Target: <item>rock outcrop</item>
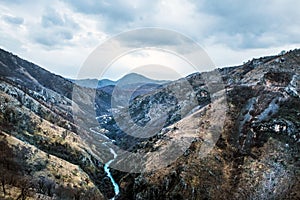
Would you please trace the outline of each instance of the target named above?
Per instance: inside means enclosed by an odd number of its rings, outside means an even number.
[[[138,168],[131,153],[127,157],[118,156],[110,165],[110,172],[120,189],[117,199],[300,199],[300,169],[299,165],[300,145],[300,50],[293,50],[281,55],[264,57],[250,61],[240,66],[219,69],[213,72],[193,74],[183,79],[158,85],[148,85],[136,91],[131,91],[133,96],[125,96],[129,93],[128,87],[120,88],[120,99],[113,96],[114,85],[95,90],[78,86],[68,80],[49,72],[10,53],[0,50],[0,177],[1,183],[0,198],[63,199],[108,199],[115,196],[111,181],[104,172],[104,164],[113,158],[109,148],[100,148],[107,140],[122,150],[141,155],[142,164]],[[223,82],[219,84],[213,79],[208,79],[209,74],[218,74]],[[114,169],[120,163],[129,164],[127,171]],[[113,106],[130,102],[127,109],[121,106]],[[74,101],[74,88],[79,92]],[[151,121],[155,126],[148,126]],[[123,97],[130,101],[122,101]],[[163,157],[170,154],[170,158]]]

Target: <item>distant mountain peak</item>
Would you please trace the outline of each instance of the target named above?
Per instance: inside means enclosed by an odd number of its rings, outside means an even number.
[[[105,79],[101,79],[99,80],[95,78],[79,79],[70,79],[70,80],[78,85],[83,87],[94,88],[98,88],[105,87],[110,85],[114,86],[118,84],[119,87],[127,86],[131,85],[144,84],[163,84],[168,82],[170,81],[161,80],[157,80],[151,79],[141,74],[135,73],[130,73],[125,75],[116,81],[111,80],[106,78]]]
[[[117,83],[120,83],[122,85],[141,84],[139,83],[152,84],[163,84],[168,82],[169,81],[161,80],[155,80],[147,77],[141,74],[135,73],[131,73],[124,75],[122,78],[117,81]]]

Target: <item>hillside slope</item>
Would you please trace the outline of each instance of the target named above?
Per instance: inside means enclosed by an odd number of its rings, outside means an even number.
[[[126,174],[119,175],[121,190],[120,199],[300,199],[300,163],[299,159],[300,151],[300,71],[300,50],[295,50],[282,55],[255,59],[241,66],[220,69],[225,86],[227,105],[226,116],[223,128],[216,144],[210,153],[206,157],[201,157],[207,136],[213,134],[209,128],[214,122],[209,114],[217,107],[213,103],[205,104],[192,114],[172,123],[157,135],[148,140],[144,140],[133,148],[135,152],[146,153],[144,167],[150,166],[156,163],[165,162],[164,158],[159,160],[153,152],[159,149],[168,149],[168,142],[176,137],[185,138],[190,137],[188,129],[192,128],[198,131],[188,149],[177,159],[164,168],[139,174]],[[202,87],[196,80],[197,75],[187,77],[189,81],[194,82],[196,88]]]
[[[40,196],[58,199],[104,199],[113,196],[113,191],[111,183],[107,180],[106,175],[103,169],[104,162],[96,158],[89,149],[89,145],[79,137],[89,131],[80,127],[73,122],[72,111],[72,96],[73,84],[69,81],[59,76],[53,74],[2,49],[0,52],[0,111],[0,120],[1,142],[7,146],[12,156],[6,155],[7,149],[3,146],[1,154],[0,166],[1,170],[2,190],[0,190],[0,198],[8,199],[15,197],[36,199]],[[18,175],[19,178],[12,176],[13,174]],[[27,184],[22,184],[24,180]]]
[[[129,92],[124,90],[117,97],[112,97],[113,87],[105,87],[99,90],[77,86],[67,79],[53,74],[4,50],[0,50],[0,183],[0,199],[108,199],[112,198],[121,199],[300,199],[300,181],[300,50],[290,51],[283,55],[271,56],[254,59],[240,66],[219,69],[214,71],[220,74],[224,84],[214,86],[212,91],[205,83],[205,77],[215,72],[192,74],[183,79],[167,83],[158,87],[147,86],[131,97],[128,111],[122,107],[113,108],[111,101],[123,102]],[[158,128],[151,137],[140,138],[138,126],[145,127],[153,118]],[[167,163],[165,157],[171,150],[172,141],[179,142],[177,147],[184,150],[177,158]],[[112,177],[120,188],[120,193],[115,197],[116,191],[104,168],[110,159]],[[142,154],[142,166],[137,166],[133,156],[121,156],[121,150]],[[216,144],[207,155],[203,156],[212,137]],[[127,166],[127,172],[113,168],[119,164]],[[185,98],[175,98],[177,90]],[[142,173],[128,173],[138,168]],[[117,158],[112,160],[112,152],[116,153]],[[220,121],[222,129],[217,128]],[[129,115],[132,121],[127,120]],[[147,134],[148,130],[141,134]]]

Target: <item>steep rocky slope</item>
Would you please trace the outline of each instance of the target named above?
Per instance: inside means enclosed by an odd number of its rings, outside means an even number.
[[[1,50],[0,53],[0,80],[0,118],[1,140],[10,150],[12,157],[6,156],[7,150],[3,147],[2,151],[0,165],[1,170],[2,190],[0,190],[0,198],[9,199],[14,196],[22,198],[30,197],[35,199],[42,195],[43,198],[68,199],[102,199],[113,196],[113,191],[112,186],[103,169],[104,161],[97,159],[89,149],[89,145],[82,140],[80,135],[88,133],[88,130],[77,126],[73,121],[72,112],[72,90],[74,85],[69,81],[59,76],[53,74],[8,52]],[[49,188],[43,189],[48,182],[51,183]],[[14,174],[25,179],[13,177]],[[18,164],[18,168],[12,166]],[[27,185],[21,182],[26,181]],[[102,152],[109,154],[109,152]]]
[[[175,121],[169,126],[151,139],[142,141],[133,148],[135,152],[145,152],[145,167],[161,160],[155,160],[152,151],[165,148],[167,141],[178,136],[183,138],[187,136],[187,128],[194,124],[198,125],[191,128],[198,129],[198,135],[193,135],[194,139],[184,154],[164,168],[139,174],[126,174],[119,175],[121,190],[120,199],[296,199],[300,198],[299,190],[300,168],[299,161],[300,149],[300,102],[299,95],[300,89],[299,85],[300,77],[300,50],[295,50],[282,55],[255,59],[241,66],[229,68],[220,69],[225,85],[227,105],[226,116],[223,129],[216,145],[208,155],[204,157],[200,156],[203,151],[202,147],[205,143],[205,138],[210,132],[208,128],[213,122],[209,116],[210,111],[216,106],[211,103],[203,105],[196,111],[177,122]],[[201,89],[201,84],[196,83],[196,87]],[[196,80],[194,75],[189,81]]]
[[[0,176],[1,183],[0,198],[63,199],[107,199],[115,196],[112,182],[104,170],[104,166],[110,159],[110,173],[120,188],[120,193],[114,199],[299,199],[300,168],[299,157],[300,137],[299,133],[300,121],[300,50],[290,51],[283,55],[264,57],[250,61],[240,66],[219,69],[214,72],[221,75],[223,84],[207,85],[205,81],[207,76],[215,73],[197,73],[180,80],[153,87],[149,85],[135,92],[133,96],[125,96],[133,91],[121,90],[117,98],[112,95],[113,87],[106,87],[99,90],[77,86],[62,77],[53,74],[10,53],[0,50]],[[172,150],[173,140],[182,153],[167,162],[163,155],[168,155]],[[138,127],[146,127],[150,121],[154,121],[156,126],[145,132],[146,136],[142,139]],[[142,164],[138,166],[133,155],[122,156],[122,150],[142,155]],[[129,110],[113,105],[126,102],[121,98],[130,99]],[[123,164],[128,167],[127,171],[141,171],[141,173],[132,173],[116,169]],[[113,160],[112,150],[107,147],[114,148],[118,156]],[[149,132],[155,133],[148,137]],[[206,156],[206,150],[211,150]],[[180,91],[179,97],[176,91]]]

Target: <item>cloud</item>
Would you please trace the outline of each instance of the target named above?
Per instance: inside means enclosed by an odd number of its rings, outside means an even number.
[[[107,30],[111,30],[121,25],[122,24],[126,24],[131,21],[135,18],[133,9],[132,8],[128,2],[122,1],[114,1],[116,2],[104,1],[91,0],[83,1],[81,0],[77,1],[67,0],[63,0],[67,3],[74,9],[74,11],[85,14],[90,16],[95,15],[93,17],[97,20],[105,21]]]
[[[65,21],[63,17],[57,12],[54,9],[50,8],[52,9],[46,11],[46,12],[42,17],[41,22],[43,27],[59,26],[63,26],[65,23]]]
[[[87,14],[98,14],[103,15],[116,20],[117,21],[127,21],[134,18],[134,13],[132,12],[133,6],[129,3],[128,2],[119,0],[111,2],[112,1],[107,1],[87,0],[84,1],[82,0],[77,1],[65,0],[65,2],[69,3],[76,11],[81,12]]]
[[[137,21],[143,17],[145,13],[149,13],[157,4],[158,0],[150,0],[152,1],[144,0],[136,0],[128,1],[120,0],[110,1],[88,0],[80,0],[76,1],[70,0],[62,0],[65,2],[76,12],[82,13],[91,17],[96,20],[104,22],[105,26],[104,27],[108,32],[113,33],[118,33],[121,31],[127,30],[134,27]]]
[[[61,13],[56,10],[52,8],[48,8],[42,16],[39,22],[34,26],[34,30],[31,31],[31,36],[33,41],[49,48],[61,48],[67,45],[71,45],[71,41],[76,33],[80,31],[80,27],[71,17],[66,14]]]
[[[5,22],[11,24],[16,25],[20,25],[24,23],[24,19],[21,17],[17,17],[6,15],[5,15],[2,17]]]
[[[24,2],[21,0],[2,0],[3,3],[10,4],[18,4]]]
[[[68,27],[74,29],[78,29],[80,26],[69,17],[68,15],[59,13],[55,9],[51,8],[49,10],[48,8],[42,17],[41,22],[41,23],[44,28],[53,27],[53,26]]]
[[[68,45],[68,41],[72,39],[73,37],[73,33],[67,30],[56,30],[48,31],[42,30],[44,31],[42,35],[42,32],[35,33],[34,38],[33,36],[34,41],[40,44],[50,47],[60,47],[63,45]]]
[[[14,37],[1,34],[0,35],[0,42],[1,40],[0,48],[4,48],[9,51],[16,53],[20,53],[24,51],[24,49],[22,47],[22,43],[18,38]]]
[[[214,38],[216,43],[224,43],[230,47],[240,49],[262,48],[266,48],[274,46],[277,46],[289,43],[290,44],[300,42],[300,34],[296,35],[294,32],[300,32],[300,21],[299,23],[300,14],[297,10],[300,6],[300,1],[290,0],[285,1],[275,0],[271,3],[267,0],[256,0],[250,1],[228,0],[221,1],[209,0],[203,0],[198,3],[194,0],[195,5],[197,5],[198,12],[205,13],[216,17],[216,26],[210,30],[210,35]]]
[[[116,36],[124,45],[137,48],[148,45],[155,46],[166,46],[179,45],[180,43],[179,38],[173,38],[177,36],[173,31],[166,31],[163,29],[158,28],[156,29],[142,28],[140,29],[135,29],[135,30],[122,33],[120,36]]]
[[[2,47],[27,58],[60,73],[66,76],[71,72],[61,69],[67,62],[70,70],[72,65],[76,72],[84,60],[97,46],[106,39],[124,31],[146,27],[158,27],[176,31],[188,36],[202,46],[217,62],[219,66],[238,64],[260,54],[260,56],[268,52],[273,53],[285,49],[293,48],[300,43],[300,13],[298,9],[300,5],[300,0],[272,0],[255,0],[251,1],[231,0],[122,0],[107,1],[91,0],[80,1],[66,0],[52,0],[50,7],[48,1],[42,0],[37,2],[33,0],[24,1],[18,0],[3,0],[0,4],[0,38]],[[159,32],[151,34],[147,31],[141,34],[124,36],[120,41],[120,45],[124,45],[137,48],[143,45],[155,45],[173,48],[177,46],[182,53],[194,52],[191,47],[182,45],[182,41]]]

